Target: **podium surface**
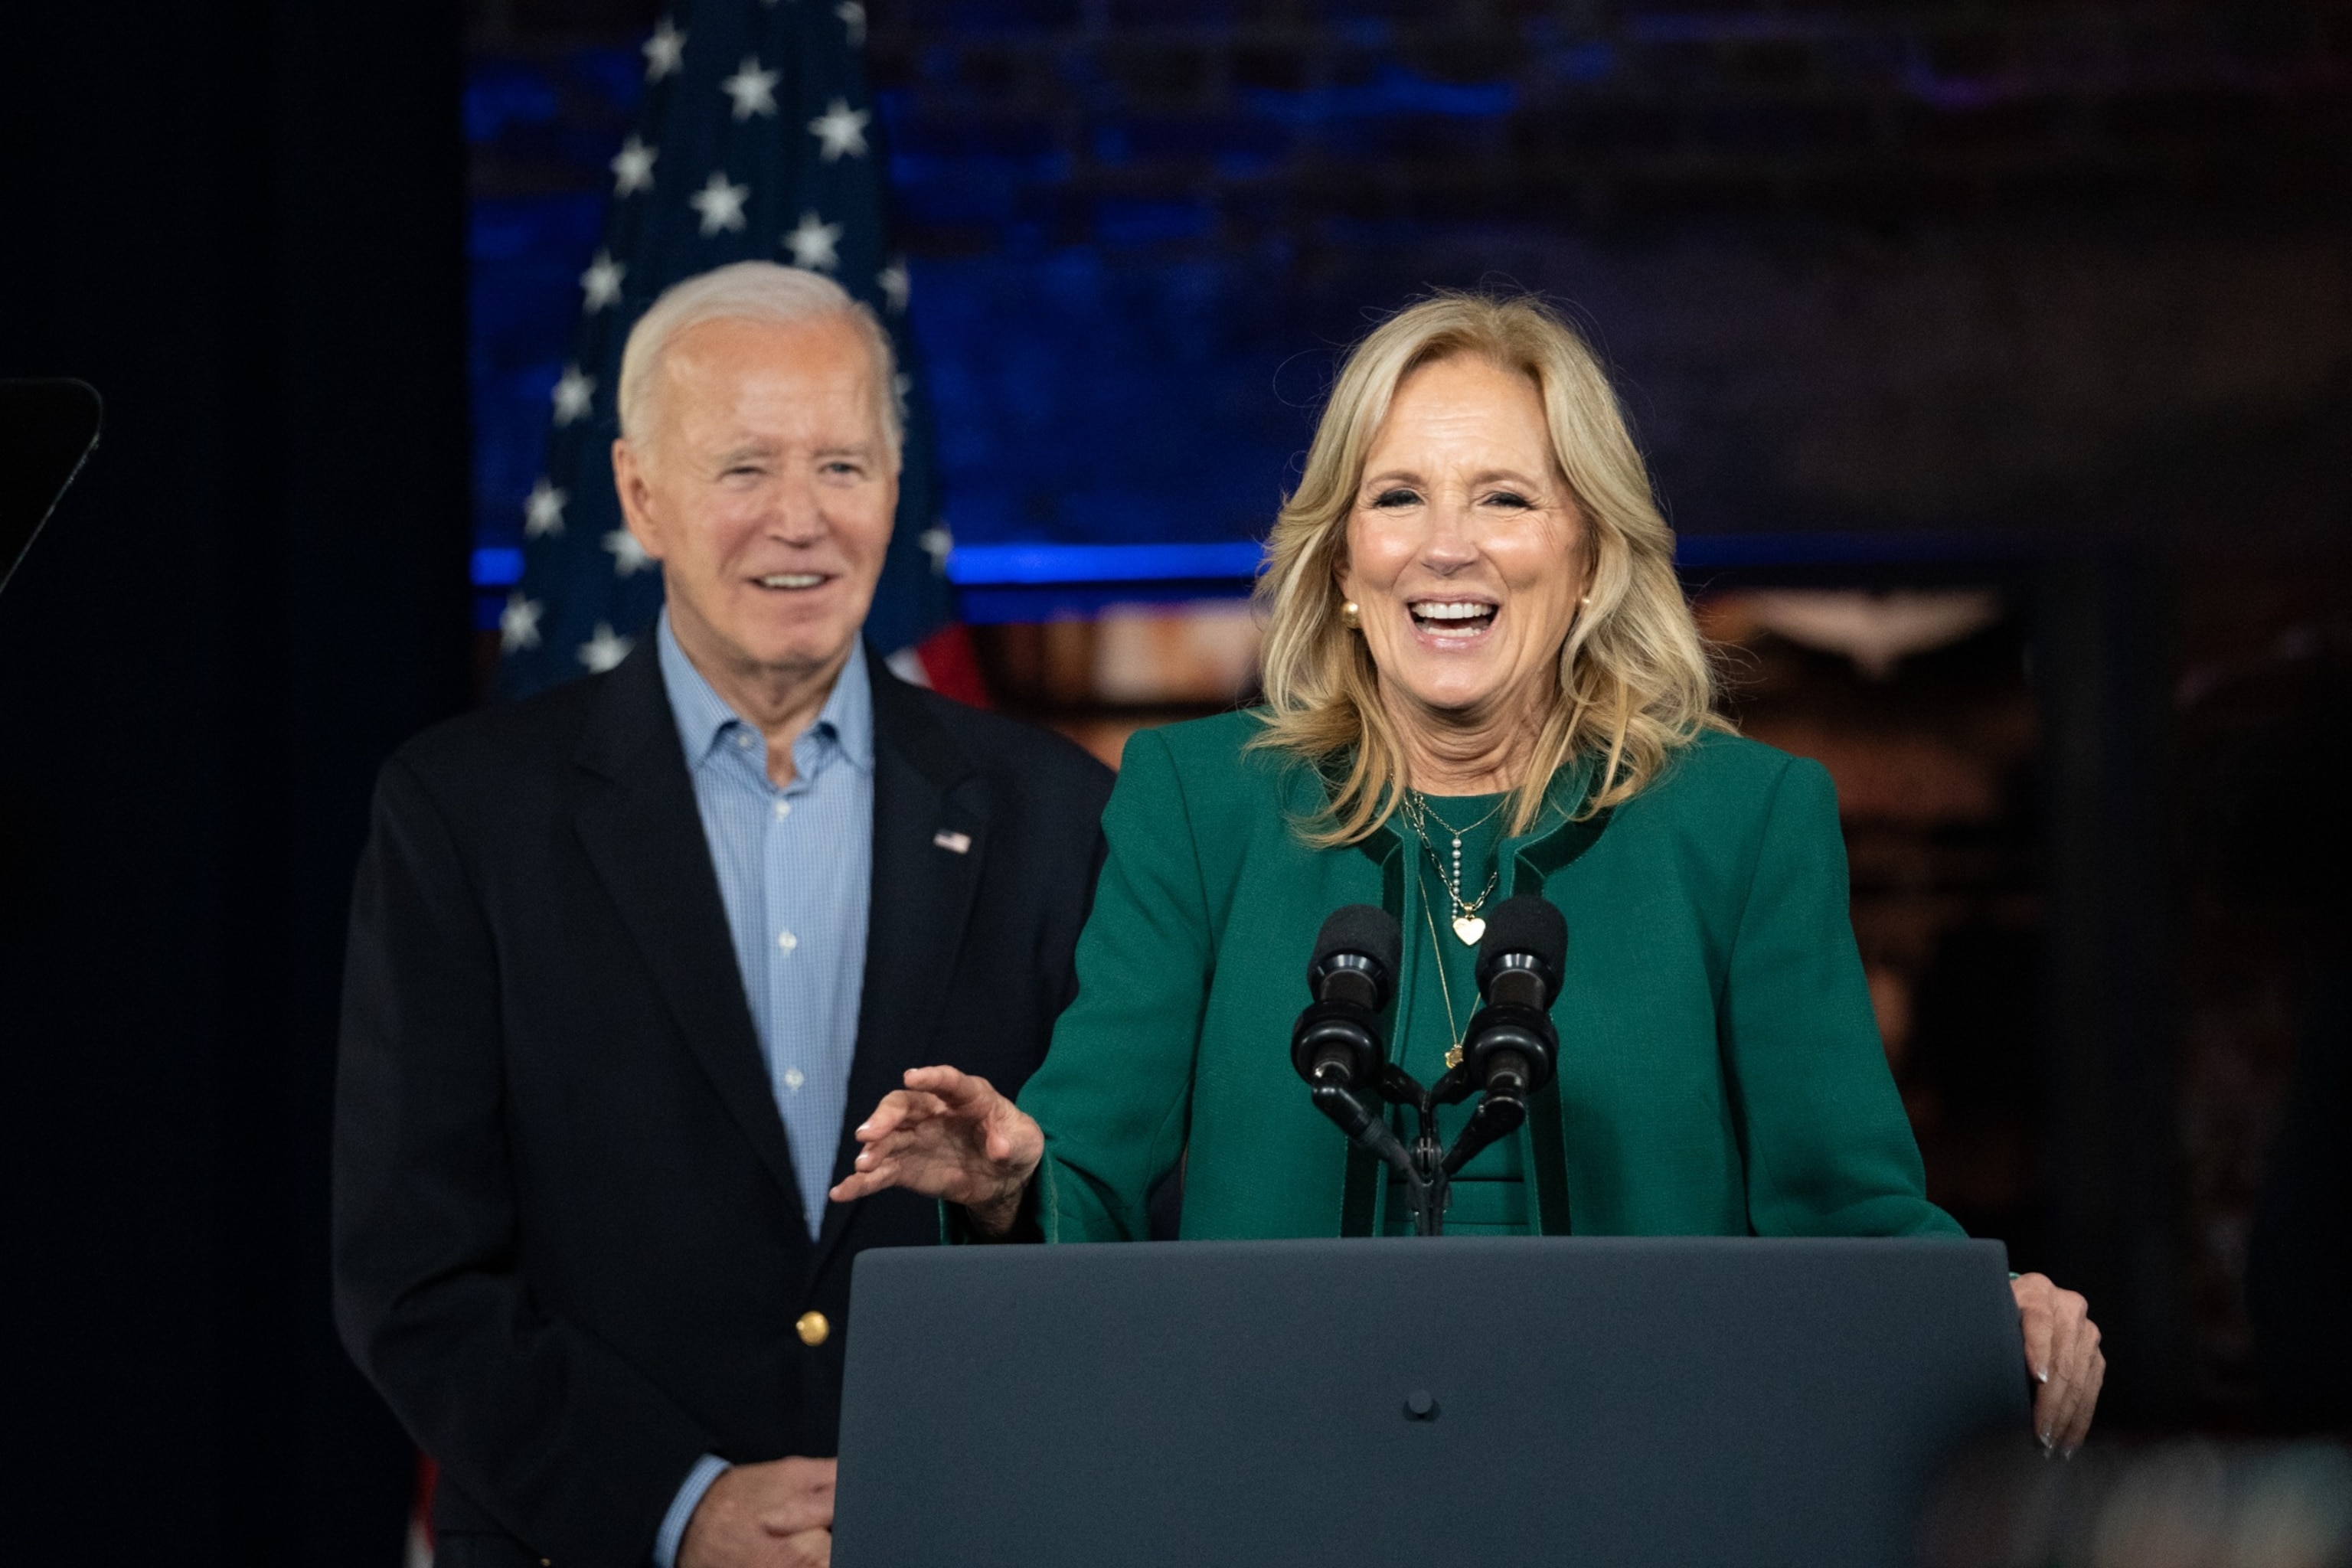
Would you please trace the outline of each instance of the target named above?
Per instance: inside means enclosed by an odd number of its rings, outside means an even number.
[[[857,1259],[848,1328],[835,1553],[839,1568],[1286,1563],[1895,1564],[1909,1560],[1913,1511],[1937,1465],[1988,1433],[2030,1431],[2021,1338],[2000,1243],[1944,1240],[1463,1238],[875,1249]]]

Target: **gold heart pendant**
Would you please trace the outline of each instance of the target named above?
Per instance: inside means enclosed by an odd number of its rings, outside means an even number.
[[[1476,945],[1482,938],[1486,928],[1486,922],[1481,918],[1466,915],[1456,917],[1452,923],[1454,929],[1461,942],[1467,945]]]

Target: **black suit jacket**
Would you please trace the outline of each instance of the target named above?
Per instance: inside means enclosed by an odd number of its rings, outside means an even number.
[[[733,953],[727,919],[651,638],[613,672],[426,731],[385,765],[354,896],[336,1105],[333,1241],[337,1320],[351,1352],[444,1475],[436,1517],[444,1531],[561,1563],[634,1568],[698,1454],[741,1462],[834,1452],[853,1256],[864,1247],[936,1242],[937,1206],[898,1191],[832,1209],[813,1244]],[[873,882],[862,1012],[848,1096],[853,1125],[914,1065],[947,1061],[1017,1090],[1075,989],[1072,954],[1099,868],[1109,771],[1065,741],[907,685],[870,654],[875,733]],[[803,1345],[793,1324],[813,1309],[834,1326],[822,1345]],[[837,1180],[856,1149],[845,1128],[835,1159]],[[942,832],[969,837],[962,853],[934,842]]]

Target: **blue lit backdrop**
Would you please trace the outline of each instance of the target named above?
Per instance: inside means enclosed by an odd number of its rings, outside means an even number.
[[[1937,536],[2066,537],[2189,525],[2222,504],[2266,519],[2320,514],[2342,480],[2304,430],[2317,379],[2239,346],[2304,340],[2325,363],[2333,275],[2236,210],[2256,201],[2306,216],[2342,209],[2346,144],[2294,132],[2332,76],[2260,30],[2239,37],[2194,6],[2086,42],[2080,16],[1945,3],[1925,7],[1413,6],[1388,0],[1246,5],[1221,0],[870,0],[869,69],[888,129],[897,235],[908,258],[958,581],[1004,585],[981,615],[1039,614],[1073,574],[1151,584],[1232,577],[1290,480],[1338,349],[1381,312],[1433,285],[1523,284],[1569,304],[1611,363],[1691,563],[1908,559],[1946,550]],[[604,190],[641,84],[635,48],[570,44],[510,21],[474,55],[466,111],[474,145],[475,406],[482,579],[508,570]],[[2168,127],[2190,105],[2230,132],[2187,158]]]

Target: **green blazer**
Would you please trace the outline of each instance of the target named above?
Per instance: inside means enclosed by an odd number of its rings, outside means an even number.
[[[1564,913],[1570,938],[1561,991],[1551,1010],[1562,1043],[1557,1081],[1532,1108],[1522,1156],[1545,1234],[1879,1236],[1959,1231],[1924,1194],[1922,1163],[1885,1060],[1848,916],[1848,879],[1832,781],[1820,765],[1743,739],[1708,732],[1678,752],[1659,780],[1609,813],[1504,843],[1503,894],[1541,893]],[[1036,1194],[1038,1221],[1049,1241],[1135,1239],[1146,1235],[1146,1194],[1181,1160],[1186,1163],[1182,1233],[1189,1239],[1379,1235],[1387,1175],[1313,1108],[1286,1049],[1316,934],[1328,913],[1349,902],[1382,903],[1412,933],[1424,919],[1407,834],[1385,829],[1357,847],[1312,849],[1292,829],[1323,800],[1319,774],[1278,752],[1244,750],[1260,722],[1242,712],[1137,732],[1103,820],[1109,852],[1076,956],[1079,990],[1019,1100],[1046,1135]],[[1581,802],[1590,764],[1555,782],[1555,802]]]

